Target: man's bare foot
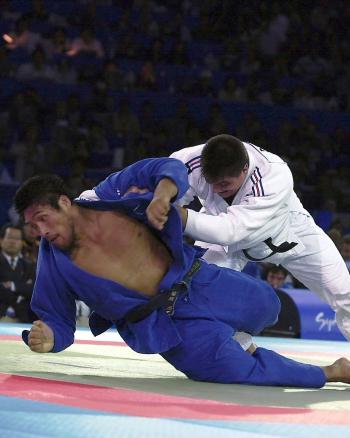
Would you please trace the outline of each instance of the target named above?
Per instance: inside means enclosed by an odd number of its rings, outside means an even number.
[[[322,367],[325,373],[328,382],[341,382],[350,384],[350,361],[344,357],[337,360],[331,365]]]

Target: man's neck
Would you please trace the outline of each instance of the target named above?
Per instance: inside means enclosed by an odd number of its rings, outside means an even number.
[[[233,195],[227,198],[224,198],[224,199],[228,205],[231,205],[234,199],[235,195]]]
[[[105,232],[103,223],[101,223],[101,217],[112,212],[106,212],[102,216],[102,211],[84,207],[77,205],[73,205],[71,212],[71,218],[73,222],[73,240],[71,246],[66,251],[73,258],[76,252],[82,248],[88,248],[92,245],[99,245],[101,237]],[[121,212],[113,212],[113,216],[119,217],[118,222],[121,223],[121,227],[116,227],[117,230],[123,229],[123,222],[131,222],[131,218]],[[115,230],[114,234],[119,233]]]

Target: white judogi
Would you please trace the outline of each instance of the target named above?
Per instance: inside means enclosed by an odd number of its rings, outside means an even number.
[[[199,213],[189,209],[185,234],[197,240],[196,243],[209,249],[204,257],[210,262],[237,270],[242,270],[250,257],[283,266],[308,288],[316,293],[335,310],[338,327],[350,341],[350,276],[344,261],[331,239],[315,223],[309,212],[305,210],[293,189],[293,177],[287,164],[278,156],[249,143],[244,143],[249,155],[249,169],[243,184],[230,205],[221,197],[213,192],[212,186],[206,182],[201,172],[200,157],[204,144],[179,150],[170,156],[185,163],[188,168],[190,189],[180,201],[180,205],[188,205],[196,195],[204,207]],[[271,249],[264,241],[270,237],[274,246],[279,246],[287,242],[297,244],[287,251],[273,254]]]

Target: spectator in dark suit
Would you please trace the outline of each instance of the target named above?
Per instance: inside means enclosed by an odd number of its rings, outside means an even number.
[[[14,312],[14,317],[20,322],[27,323],[37,319],[35,315],[30,308],[30,304],[35,276],[35,265],[22,257],[22,250],[24,243],[24,237],[22,228],[18,226],[10,224],[4,224],[0,231],[0,245],[1,249],[0,258],[0,318],[6,315],[9,308]]]

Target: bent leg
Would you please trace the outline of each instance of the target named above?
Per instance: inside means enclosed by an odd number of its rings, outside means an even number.
[[[286,269],[309,289],[317,294],[320,298],[328,303],[336,313],[336,319],[339,328],[347,339],[350,340],[350,275],[345,263],[338,250],[330,238],[316,225],[312,225],[303,232],[308,234],[301,236],[303,244],[305,245],[305,251],[299,256],[295,258],[291,257],[284,260],[282,264]],[[300,236],[301,232],[297,234]]]
[[[202,313],[206,311],[214,318],[229,325],[236,331],[240,331],[247,332],[251,334],[258,334],[266,327],[272,325],[277,321],[280,310],[280,302],[276,293],[272,287],[265,282],[254,278],[246,274],[229,269],[203,263],[201,270],[192,280],[190,295],[190,301],[198,307],[193,310],[196,314],[198,310]]]
[[[285,386],[318,388],[323,386],[326,382],[326,376],[321,367],[300,363],[284,357],[275,352],[259,347],[253,355],[243,350],[239,344],[230,336],[230,332],[225,324],[197,319],[192,321],[177,321],[176,325],[183,339],[180,345],[161,355],[176,368],[186,374],[190,379],[202,381],[222,383],[232,383],[258,385]]]

